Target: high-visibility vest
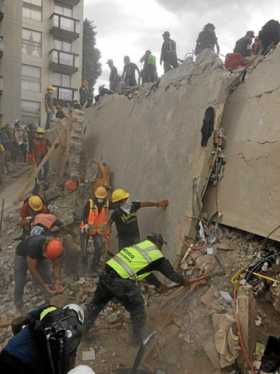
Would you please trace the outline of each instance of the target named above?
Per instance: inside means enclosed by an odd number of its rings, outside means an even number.
[[[32,226],[41,225],[47,229],[51,229],[57,220],[57,218],[55,215],[51,214],[43,213],[41,213],[36,215],[32,223]]]
[[[87,222],[89,226],[89,235],[94,236],[92,235],[100,234],[104,235],[108,233],[109,227],[108,228],[109,216],[109,205],[107,201],[106,205],[99,211],[98,208],[92,199],[89,199],[89,209],[88,222]]]
[[[123,279],[130,279],[140,281],[144,279],[152,273],[150,272],[145,273],[141,274],[138,274],[139,272],[150,264],[159,259],[164,257],[162,253],[155,244],[148,240],[144,241],[132,246],[123,248],[120,252],[106,263],[110,267]]]
[[[156,65],[156,57],[155,56],[151,54],[152,55],[149,55],[147,62],[149,65]]]

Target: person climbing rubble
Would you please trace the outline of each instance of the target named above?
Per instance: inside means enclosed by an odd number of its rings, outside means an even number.
[[[108,241],[110,236],[109,217],[109,205],[108,194],[106,188],[100,185],[93,193],[93,197],[89,199],[84,208],[82,216],[81,229],[81,245],[83,254],[87,252],[87,247],[90,238],[93,242],[94,248],[94,257],[92,265],[92,271],[96,272],[98,268],[102,254],[102,250],[104,246]]]
[[[47,235],[54,235],[58,233],[63,225],[63,222],[56,217],[56,215],[49,213],[40,213],[36,215],[31,223],[31,227],[30,236]]]
[[[116,92],[119,90],[120,82],[120,77],[118,73],[117,69],[114,65],[114,63],[112,59],[108,59],[107,63],[110,69],[109,83],[109,87],[112,92]]]
[[[119,249],[132,245],[140,241],[140,234],[137,216],[138,209],[152,207],[166,209],[169,203],[168,200],[162,200],[158,202],[151,202],[129,201],[130,193],[124,189],[120,188],[114,190],[112,196],[112,204],[113,212],[110,218],[110,225],[115,224],[117,230],[119,245]]]
[[[49,149],[51,145],[48,139],[47,139],[45,130],[43,128],[39,127],[36,131],[36,133],[35,137],[33,141],[32,155],[31,156],[33,162],[38,166],[47,154]],[[49,169],[49,163],[50,162],[46,161],[43,167],[38,176],[38,181],[41,182],[46,183],[48,175]]]
[[[156,82],[158,78],[156,66],[156,57],[152,54],[150,50],[147,50],[144,55],[140,60],[144,65],[143,64],[142,77],[142,83],[151,83]]]
[[[266,55],[272,49],[280,42],[280,23],[277,21],[273,19],[269,21],[264,25],[259,33],[259,38],[261,45],[261,53],[262,55]]]
[[[138,67],[135,63],[131,62],[129,57],[125,55],[124,60],[124,68],[122,76],[122,81],[124,82],[125,86],[125,88],[129,88],[138,86],[140,85],[140,81],[141,73]],[[136,80],[136,70],[138,74],[138,83]]]
[[[246,35],[238,40],[236,43],[234,50],[234,53],[238,53],[239,54],[243,57],[250,57],[252,54],[252,46],[255,36],[254,31],[247,31]]]
[[[84,323],[84,313],[82,308],[76,304],[70,304],[61,309],[51,305],[43,306],[33,310],[25,316],[15,319],[12,323],[12,328],[14,335],[0,353],[0,373],[35,374],[65,374],[74,368],[76,359],[77,350],[81,341]]]
[[[180,274],[175,271],[169,261],[164,256],[161,251],[164,244],[166,244],[161,234],[151,234],[143,241],[132,246],[126,247],[106,263],[105,269],[100,276],[98,285],[92,300],[86,305],[87,321],[86,329],[88,338],[91,334],[90,330],[99,314],[105,307],[110,300],[115,299],[123,305],[130,314],[132,324],[134,343],[140,344],[143,338],[145,321],[145,311],[144,302],[140,287],[138,283],[145,280],[156,287],[160,291],[166,288],[163,286],[152,272],[157,271],[161,273],[170,280],[178,284],[183,285],[187,284],[186,279]]]
[[[176,42],[175,41],[171,39],[169,31],[165,31],[162,36],[164,41],[162,45],[161,51],[160,62],[161,65],[164,64],[164,73],[165,73],[174,68],[178,68],[178,60],[177,55]]]
[[[49,85],[47,89],[47,91],[45,95],[45,109],[47,117],[46,118],[46,123],[45,127],[47,130],[50,129],[51,123],[55,118],[55,99],[54,95],[55,89],[52,85]]]
[[[24,235],[29,234],[30,232],[31,224],[36,216],[37,215],[43,213],[49,213],[49,209],[47,203],[43,198],[43,197],[39,195],[33,194],[25,199],[22,206],[20,210],[21,224],[23,231]]]
[[[61,240],[40,235],[38,236],[29,237],[20,242],[16,248],[15,265],[15,305],[18,311],[21,312],[23,305],[23,297],[26,280],[27,269],[29,270],[33,279],[40,287],[43,292],[45,300],[48,300],[50,296],[61,293],[63,293],[64,289],[61,282],[61,263],[60,259],[63,254],[64,250],[63,244]],[[50,271],[50,261],[52,264],[53,272]]]
[[[219,57],[220,51],[220,49],[215,31],[215,26],[211,23],[209,23],[205,25],[203,30],[201,31],[199,35],[196,43],[195,54],[197,57],[203,50],[208,49],[212,49],[210,50],[215,51],[215,46],[216,48],[216,52]]]

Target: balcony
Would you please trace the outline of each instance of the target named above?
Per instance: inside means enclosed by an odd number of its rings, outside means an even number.
[[[73,7],[79,4],[81,0],[54,0],[55,2],[56,3],[64,6]]]
[[[80,32],[80,21],[76,19],[69,17],[64,16],[54,12],[50,18],[51,26],[51,28],[50,32],[56,39],[60,40],[64,40],[69,42],[73,42],[75,40],[79,38]]]
[[[79,68],[79,55],[73,53],[61,51],[61,50],[54,49],[50,51],[50,59],[49,66],[52,71],[56,73],[62,74],[69,75],[73,74],[77,72]]]
[[[4,17],[4,10],[5,0],[0,0],[0,21],[2,21]]]
[[[53,85],[55,88],[56,89],[55,93],[55,97],[57,102],[65,105],[66,104],[72,104],[74,100],[75,102],[77,89],[66,87],[59,86]]]

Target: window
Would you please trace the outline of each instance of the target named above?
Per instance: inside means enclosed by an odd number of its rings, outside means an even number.
[[[57,73],[53,73],[52,78],[52,84],[57,86],[66,87],[71,87],[71,78],[69,75],[59,74]]]
[[[28,113],[36,115],[40,114],[41,107],[41,103],[39,102],[23,100],[21,102],[21,108],[24,113]]]
[[[72,101],[73,99],[73,91],[69,89],[63,88],[59,88],[59,95],[58,99],[60,100],[67,101]]]
[[[26,91],[31,92],[40,93],[41,91],[41,69],[38,67],[33,66],[29,65],[22,65],[21,85],[21,89],[22,95],[23,96]]]
[[[58,5],[55,5],[55,10],[54,12],[61,15],[68,17],[73,17],[73,9]]]
[[[23,55],[26,55],[34,57],[41,57],[42,55],[42,34],[39,32],[27,29],[22,29],[22,51]]]
[[[65,52],[72,52],[72,44],[67,42],[58,40],[54,40],[54,48]]]
[[[23,5],[23,18],[25,18],[27,19],[41,22],[42,20],[42,0],[24,0]]]

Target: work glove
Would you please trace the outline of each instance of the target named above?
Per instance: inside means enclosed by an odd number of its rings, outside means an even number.
[[[164,209],[166,209],[168,207],[169,203],[169,201],[167,200],[163,200],[159,202],[158,203],[158,207]]]
[[[81,233],[84,234],[88,233],[89,231],[89,226],[90,225],[86,224],[82,227],[81,228]]]

